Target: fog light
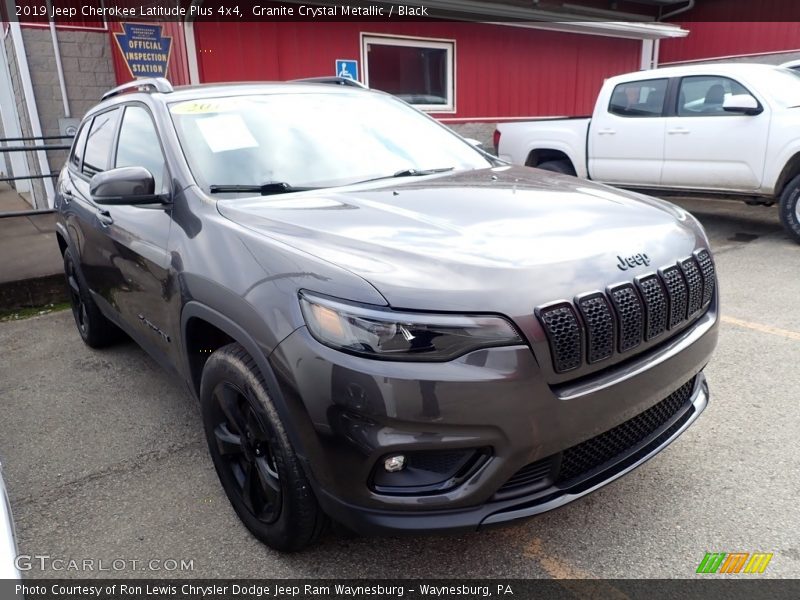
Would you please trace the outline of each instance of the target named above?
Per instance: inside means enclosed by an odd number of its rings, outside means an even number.
[[[384,463],[384,467],[387,472],[394,472],[401,471],[405,466],[406,459],[404,455],[396,455],[385,459]]]

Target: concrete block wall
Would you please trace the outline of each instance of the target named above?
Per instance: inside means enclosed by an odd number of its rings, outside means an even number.
[[[484,150],[494,154],[493,141],[493,135],[496,125],[494,122],[489,123],[485,122],[474,122],[472,123],[451,124],[447,125],[458,134],[466,138],[472,138],[480,141]]]
[[[58,29],[57,33],[71,116],[80,119],[89,108],[98,102],[104,92],[116,85],[109,35],[107,31],[83,31]],[[22,36],[35,100],[43,136],[60,136],[59,119],[65,117],[65,113],[50,30],[46,28],[22,28]],[[10,34],[4,41],[9,60],[13,87],[23,136],[33,136],[20,77],[18,61]],[[69,154],[67,150],[47,151],[50,172],[58,172]],[[42,180],[32,180],[36,208],[46,208],[45,189]],[[28,151],[27,158],[32,174],[42,174],[36,154]],[[49,140],[48,145],[68,144],[71,140]]]

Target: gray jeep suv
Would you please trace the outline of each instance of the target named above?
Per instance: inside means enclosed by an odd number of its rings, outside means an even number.
[[[277,550],[298,550],[315,541],[329,518],[361,533],[471,530],[547,511],[595,490],[651,458],[684,431],[705,408],[709,394],[702,370],[717,343],[718,305],[715,271],[704,232],[694,217],[669,203],[572,178],[503,164],[395,97],[353,86],[303,82],[173,88],[165,79],[141,80],[112,90],[85,117],[57,185],[58,236],[78,330],[88,346],[103,347],[124,331],[185,383],[200,402],[211,457],[233,507],[253,534]]]

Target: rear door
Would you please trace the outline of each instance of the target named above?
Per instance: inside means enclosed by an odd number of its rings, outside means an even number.
[[[770,118],[768,108],[756,116],[727,112],[722,107],[725,98],[735,94],[753,94],[741,83],[731,78],[712,75],[682,77],[679,83],[676,111],[666,121],[666,140],[662,184],[667,187],[740,191],[754,191],[760,187],[765,162]]]
[[[653,186],[660,184],[664,153],[664,136],[666,120],[664,112],[668,81],[667,77],[619,83],[613,90],[606,108],[598,106],[590,125],[588,142],[589,172],[591,178],[598,181],[627,185]]]

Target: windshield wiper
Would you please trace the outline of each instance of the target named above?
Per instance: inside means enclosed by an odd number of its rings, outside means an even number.
[[[263,196],[285,193],[311,190],[318,188],[308,187],[294,187],[285,182],[267,182],[260,185],[212,185],[208,188],[211,194],[222,193],[259,193]]]
[[[386,175],[355,182],[352,185],[387,179],[405,177],[409,177],[422,176],[451,171],[455,169],[455,167],[441,167],[443,168],[423,169],[408,168],[400,170],[390,175]]]

